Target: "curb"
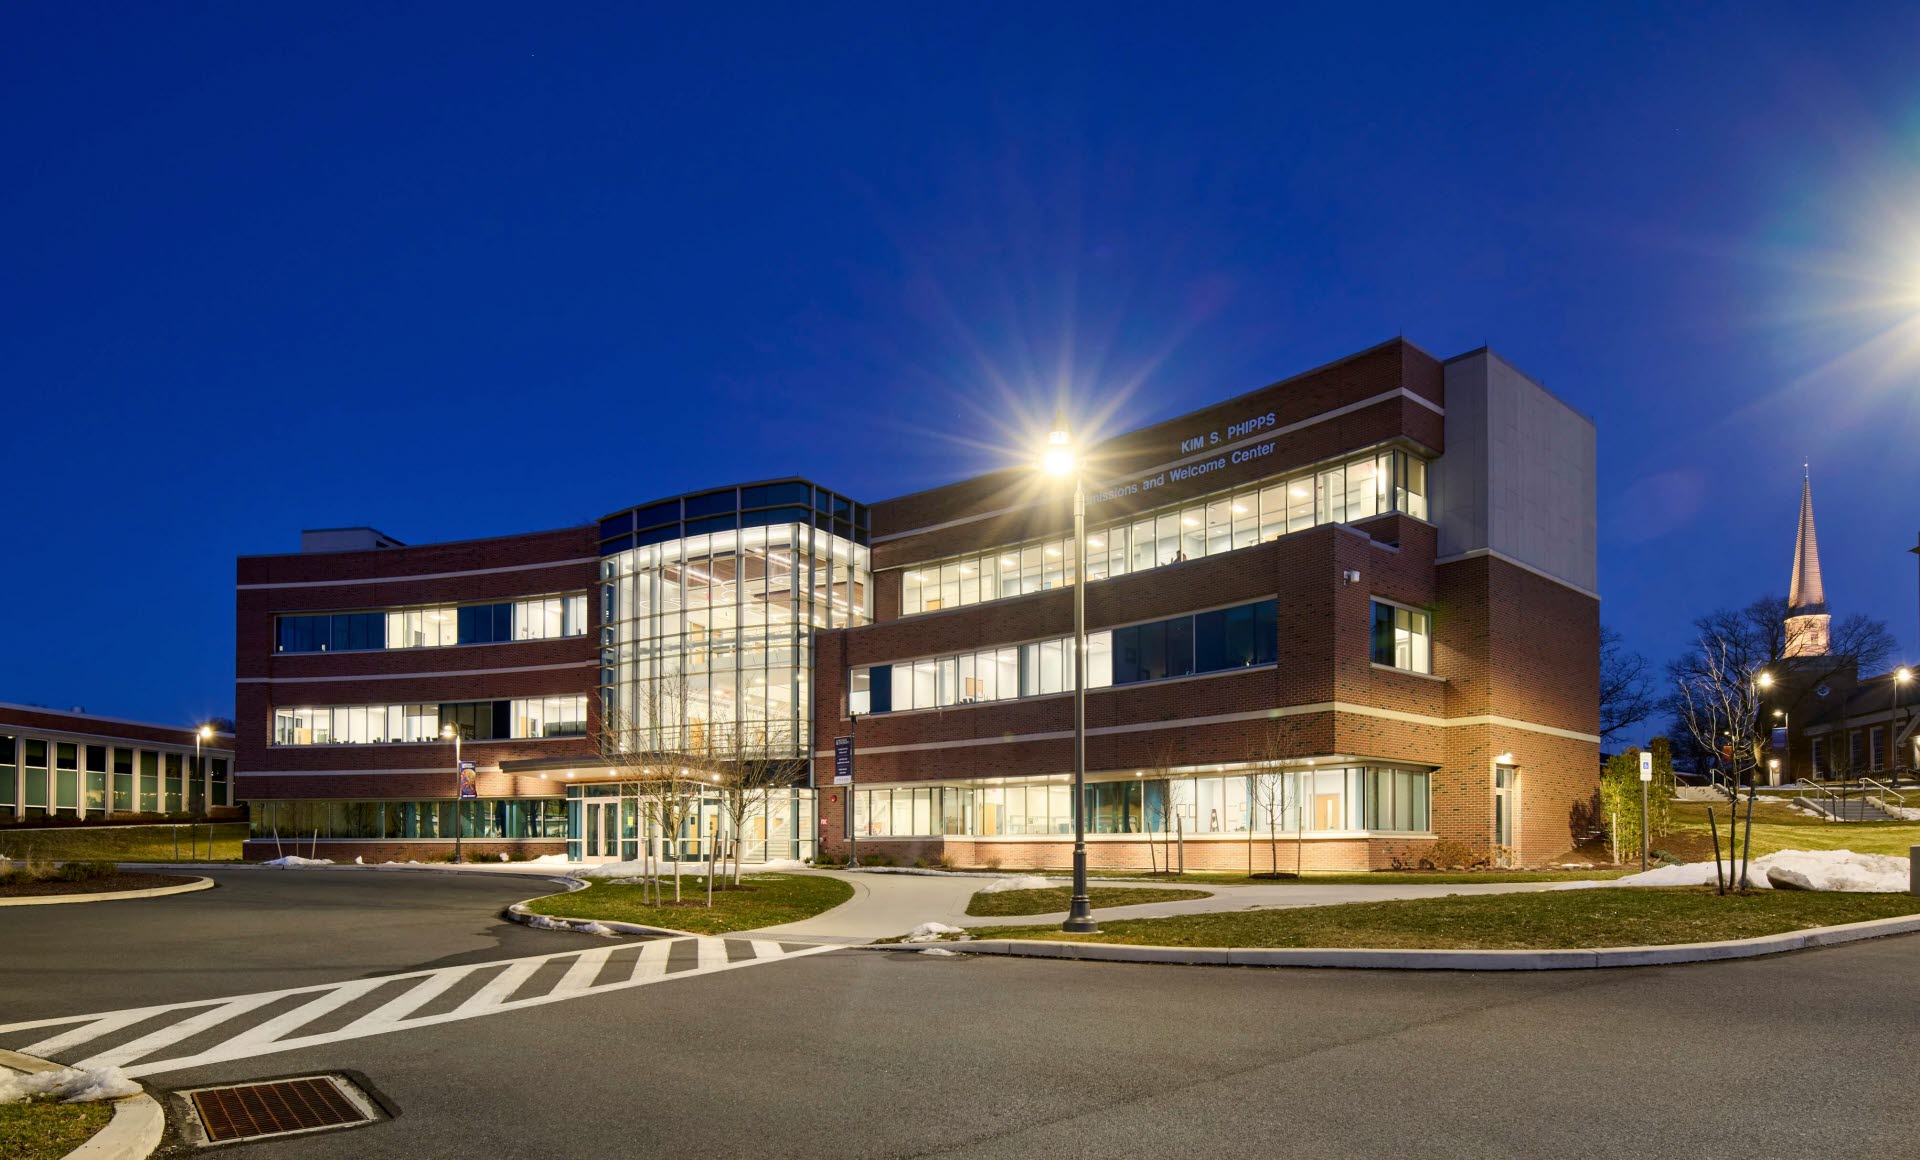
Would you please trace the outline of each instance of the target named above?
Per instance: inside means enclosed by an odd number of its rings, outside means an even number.
[[[596,934],[600,933],[692,937],[692,932],[621,922],[536,914],[527,909],[526,903],[538,899],[529,899],[511,905],[503,912],[506,919],[533,929],[563,930],[577,933]],[[590,883],[577,879],[554,879],[565,884],[569,893],[589,888]]]
[[[196,876],[193,881],[173,886],[149,888],[138,890],[62,895],[34,896],[0,899],[0,907],[67,904],[150,898],[200,891],[213,888],[216,884],[210,877]]]
[[[113,1115],[108,1124],[81,1146],[66,1154],[63,1160],[143,1160],[159,1146],[164,1136],[165,1113],[159,1102],[144,1092],[113,1101]],[[17,1070],[32,1073],[63,1069],[64,1065],[0,1049],[0,1063]]]
[[[1306,948],[1198,948],[1016,939],[872,945],[863,950],[917,951],[934,945],[963,953],[1094,961],[1198,965],[1372,969],[1502,971],[1591,969],[1666,965],[1751,958],[1920,931],[1920,914],[1725,941],[1651,946],[1553,950],[1421,950]]]

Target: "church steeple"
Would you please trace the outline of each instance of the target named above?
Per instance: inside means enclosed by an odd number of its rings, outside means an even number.
[[[1825,656],[1829,650],[1829,621],[1818,554],[1817,537],[1811,497],[1810,472],[1803,467],[1804,476],[1793,568],[1790,587],[1784,656]]]

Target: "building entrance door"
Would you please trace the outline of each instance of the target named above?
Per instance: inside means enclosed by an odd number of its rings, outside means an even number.
[[[1496,766],[1494,776],[1494,843],[1501,858],[1510,860],[1515,841],[1515,814],[1518,771],[1511,766]]]
[[[619,804],[617,800],[591,801],[585,802],[584,847],[584,859],[590,862],[607,862],[619,860],[620,838],[618,826]]]

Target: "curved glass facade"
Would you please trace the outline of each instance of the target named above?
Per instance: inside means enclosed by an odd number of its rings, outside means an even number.
[[[872,613],[869,549],[854,537],[854,504],[801,481],[755,485],[653,505],[602,521],[619,530],[603,544],[601,697],[604,734],[619,750],[638,753],[742,754],[770,759],[805,757],[810,743],[811,630],[866,624]],[[621,523],[670,508],[674,523],[649,531],[630,532]],[[754,511],[738,507],[740,500],[795,498],[805,488],[811,503]],[[684,534],[717,520],[734,525],[702,534]],[[844,504],[846,536],[838,533],[835,504]],[[683,534],[654,540],[662,529]]]

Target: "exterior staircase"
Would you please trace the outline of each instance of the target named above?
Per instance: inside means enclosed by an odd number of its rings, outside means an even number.
[[[1839,799],[1801,796],[1794,800],[1797,805],[1819,812],[1836,821],[1847,822],[1882,822],[1899,820],[1878,807],[1858,797]]]

